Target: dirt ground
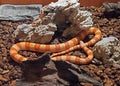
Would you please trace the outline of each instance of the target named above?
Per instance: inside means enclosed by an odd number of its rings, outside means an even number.
[[[30,76],[28,76],[32,74],[31,70],[29,73],[29,68],[30,68],[34,70],[34,67],[37,65],[26,65],[29,66],[28,70],[26,69],[25,71],[25,65],[22,65],[15,62],[10,58],[9,51],[10,47],[17,42],[13,36],[12,35],[13,31],[17,28],[18,25],[25,23],[29,24],[33,21],[31,20],[33,19],[19,22],[4,21],[0,21],[0,59],[0,86],[49,86],[47,85],[54,86],[65,86],[66,84],[58,81],[54,81],[57,80],[54,78],[53,82],[49,83],[49,79],[45,80],[41,78],[39,80],[34,77]],[[91,76],[93,78],[104,85],[105,86],[120,86],[120,67],[117,67],[111,64],[96,64],[92,62],[93,63],[91,63],[87,65],[80,65],[79,67],[88,72]],[[117,37],[120,41],[120,16],[116,17],[110,17],[110,14],[109,14],[105,16],[104,13],[104,9],[102,6],[98,8],[93,6],[91,7],[81,7],[82,10],[86,9],[87,10],[91,12],[92,12],[93,16],[94,25],[100,27],[100,29],[102,32],[102,36],[105,37],[112,36]],[[75,83],[70,85],[72,86],[99,86],[89,82],[82,82],[82,80],[80,81],[76,81],[76,83],[74,82]],[[22,52],[19,52],[28,57],[39,57],[41,54],[35,52],[31,52],[26,51]],[[27,78],[31,79],[31,81],[30,81],[29,79],[29,83],[24,83],[26,82],[28,81],[23,78]],[[37,71],[36,76],[41,77],[45,77],[45,75],[40,76]],[[52,76],[48,77],[51,79],[53,79],[54,75],[53,73]],[[33,79],[36,82],[33,84],[29,84],[34,81],[32,81]],[[71,81],[67,81],[67,83],[72,83],[72,80]],[[38,68],[38,71],[40,71],[40,67],[36,67]],[[78,51],[74,53],[79,53],[79,51]],[[65,75],[67,75],[63,73],[63,77]],[[51,74],[49,73],[48,73],[49,75]],[[25,82],[23,83],[22,83],[23,81]],[[57,40],[57,35],[56,38]],[[57,70],[58,71],[61,69]],[[61,37],[60,39],[62,39]],[[100,86],[102,86],[101,84]],[[107,18],[108,17],[110,18]],[[26,72],[28,73],[25,73]],[[25,74],[27,75],[24,75]],[[53,78],[50,78],[51,77]],[[40,84],[41,83],[43,84]]]

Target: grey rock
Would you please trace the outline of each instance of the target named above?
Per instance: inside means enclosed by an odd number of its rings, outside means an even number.
[[[77,35],[78,35],[79,32],[83,29],[87,29],[87,28],[92,26],[93,24],[93,22],[91,16],[92,14],[90,12],[86,11],[80,10],[80,2],[79,4],[78,0],[58,0],[57,2],[53,2],[43,7],[44,8],[40,11],[44,12],[42,13],[46,12],[48,13],[47,16],[51,13],[54,13],[54,16],[50,18],[54,18],[52,19],[51,19],[58,27],[59,28],[58,31],[61,29],[64,29],[62,36],[66,37],[70,36],[73,37]],[[65,24],[70,23],[70,25],[68,26]]]
[[[19,25],[15,31],[14,32],[14,36],[17,40],[22,41],[26,41],[38,43],[47,43],[51,41],[52,37],[57,29],[56,25],[52,23],[50,23],[46,25],[40,25],[37,27],[33,27],[32,24],[25,24]]]
[[[29,19],[31,18],[29,17],[33,17],[34,19],[38,18],[41,10],[42,6],[41,4],[37,5],[38,4],[30,5],[17,5],[3,4],[5,5],[0,5],[0,20],[4,20],[19,21]]]
[[[95,44],[93,51],[94,50],[95,59],[96,58],[100,60],[103,60],[101,61],[105,64],[110,64],[108,63],[115,64],[120,64],[120,41],[115,37],[106,37],[108,38],[103,38],[102,40]]]

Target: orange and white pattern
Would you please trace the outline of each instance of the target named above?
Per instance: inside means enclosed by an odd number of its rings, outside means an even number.
[[[14,44],[10,49],[10,55],[13,60],[19,63],[23,62],[24,61],[29,60],[23,56],[19,54],[18,55],[18,51],[23,50],[27,50],[39,52],[46,52],[48,51],[54,53],[51,55],[51,59],[55,61],[64,60],[64,61],[68,61],[78,64],[86,64],[90,62],[91,62],[91,61],[93,57],[93,52],[88,48],[87,47],[92,45],[94,44],[101,39],[101,32],[98,28],[94,27],[90,27],[92,28],[86,29],[81,31],[79,35],[64,43],[56,44],[39,44],[27,42],[22,42]],[[70,56],[62,55],[60,54],[64,54],[73,50],[78,49],[78,48],[82,48],[87,54],[88,56],[86,58],[82,58],[75,56]],[[85,43],[82,40],[88,35],[90,34],[95,34],[95,36],[89,41]]]

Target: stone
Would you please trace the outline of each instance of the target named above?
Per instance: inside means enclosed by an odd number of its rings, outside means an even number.
[[[48,5],[47,7],[43,7],[43,11],[48,12],[48,14],[52,12],[56,13],[55,14],[54,21],[53,21],[56,25],[57,23],[58,28],[63,29],[63,22],[65,24],[71,23],[70,24],[69,26],[64,25],[65,26],[64,29],[62,36],[64,37],[68,37],[69,36],[73,37],[79,34],[79,33],[82,29],[86,29],[92,26],[93,24],[93,22],[91,16],[92,14],[90,12],[86,11],[80,10],[80,3],[78,3],[78,0],[58,0],[58,2],[53,3],[53,2]],[[59,32],[59,29],[58,30]]]
[[[108,37],[104,38],[100,41],[96,43],[93,50],[94,50],[95,59],[96,58],[100,60],[103,60],[101,61],[105,64],[110,64],[108,63],[115,64],[119,64],[120,66],[120,41],[115,37]]]
[[[33,27],[32,24],[25,24],[19,25],[15,31],[14,32],[15,39],[18,39],[20,41],[26,41],[38,43],[47,43],[51,41],[52,37],[54,34],[56,30],[56,25],[52,24],[54,23],[50,23],[47,25],[40,25],[37,27]]]
[[[78,35],[81,30],[86,29],[92,26],[93,24],[91,16],[92,14],[90,12],[86,11],[80,10],[80,2],[79,4],[78,0],[58,0],[57,2],[53,2],[47,5],[46,5],[42,8],[41,9],[41,14],[39,18],[39,19],[33,21],[32,24],[27,24],[19,25],[15,31],[14,32],[15,39],[19,41],[26,41],[38,43],[49,43],[52,39],[55,33],[55,32],[59,32],[62,31],[61,37],[62,36],[66,38],[69,37],[73,37],[77,35]]]

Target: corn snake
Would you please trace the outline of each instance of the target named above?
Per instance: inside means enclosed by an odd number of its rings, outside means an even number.
[[[18,51],[23,50],[27,50],[41,52],[50,52],[54,53],[50,56],[52,60],[57,61],[61,60],[65,61],[69,61],[77,64],[86,64],[90,62],[91,62],[91,61],[93,57],[93,52],[88,48],[86,47],[90,46],[94,44],[101,39],[101,31],[98,29],[100,28],[92,27],[91,28],[85,29],[81,31],[79,35],[66,42],[58,44],[41,44],[26,42],[20,42],[13,45],[10,49],[10,55],[13,60],[19,63],[20,63],[24,61],[29,60],[23,56],[19,54],[18,55]],[[76,49],[78,49],[81,48],[86,52],[88,56],[85,58],[80,58],[76,56],[72,56],[60,55],[68,52],[69,52]],[[89,41],[85,43],[82,40],[88,35],[90,34],[95,34],[95,36]]]

